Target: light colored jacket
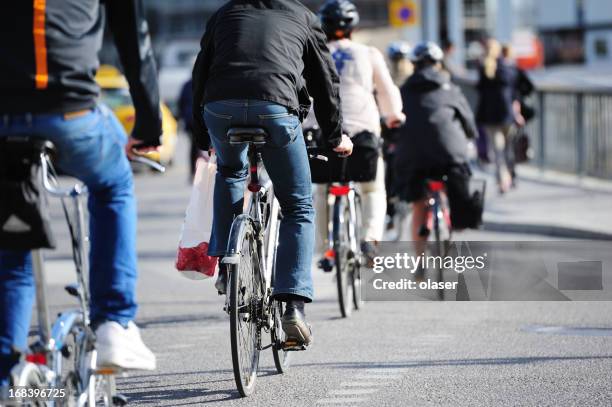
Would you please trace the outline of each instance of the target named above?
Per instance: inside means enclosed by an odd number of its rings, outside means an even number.
[[[401,95],[390,74],[381,52],[375,48],[346,39],[332,41],[328,45],[334,59],[340,79],[340,91],[342,111],[344,121],[343,127],[351,136],[362,131],[370,131],[380,136],[381,129],[380,124],[381,115],[387,122],[403,119]],[[315,127],[316,123],[312,110],[303,126],[307,128]]]

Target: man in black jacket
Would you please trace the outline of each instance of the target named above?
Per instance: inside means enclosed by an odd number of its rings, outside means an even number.
[[[217,11],[208,22],[193,73],[195,135],[202,149],[214,148],[218,157],[218,172],[215,185],[213,230],[208,254],[221,257],[225,255],[232,219],[241,212],[247,168],[246,147],[229,146],[226,134],[230,127],[262,127],[270,134],[263,152],[264,164],[273,182],[283,215],[280,231],[276,278],[273,296],[288,303],[283,319],[283,327],[287,334],[307,345],[311,342],[311,332],[304,319],[304,302],[311,302],[313,294],[311,271],[314,242],[314,214],[308,158],[300,124],[310,109],[310,94],[314,99],[315,112],[329,147],[339,154],[350,155],[353,143],[343,134],[338,86],[339,80],[317,17],[296,0],[232,0]],[[226,276],[221,272],[216,287],[225,292]]]
[[[467,153],[468,138],[476,138],[477,130],[473,113],[467,101],[459,89],[451,83],[449,75],[442,70],[443,52],[435,43],[423,43],[414,48],[411,59],[415,66],[415,72],[401,88],[406,123],[400,130],[400,135],[397,144],[395,165],[398,191],[403,199],[413,203],[412,237],[415,242],[427,239],[419,233],[426,216],[426,179],[448,176],[447,190],[452,216],[455,208],[453,225],[460,229],[466,227],[455,223],[455,218],[459,219],[461,209],[457,204],[467,198],[468,192],[467,182],[470,176]],[[417,253],[421,252],[421,248],[417,248]]]
[[[102,43],[104,16],[99,0],[36,0],[32,1],[3,2],[0,8],[0,140],[12,136],[25,136],[48,139],[57,147],[56,165],[62,172],[77,177],[87,185],[89,192],[91,246],[90,261],[91,320],[97,336],[98,365],[131,369],[155,369],[155,357],[143,342],[133,321],[137,308],[135,293],[137,275],[136,240],[136,207],[131,169],[126,155],[133,155],[132,148],[153,148],[160,144],[161,123],[155,65],[141,0],[108,0],[104,2],[109,26],[114,36],[136,110],[136,121],[132,137],[128,138],[120,124],[108,108],[98,103],[99,90],[94,78],[99,63],[97,54]],[[0,249],[0,388],[6,384],[11,366],[15,361],[12,348],[25,349],[27,340],[35,286],[32,274],[32,260],[29,250]],[[18,212],[7,213],[6,200],[0,206],[0,233],[17,233],[28,230],[27,219],[20,219]]]

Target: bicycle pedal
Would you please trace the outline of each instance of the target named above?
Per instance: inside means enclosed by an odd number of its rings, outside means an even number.
[[[427,226],[422,226],[419,231],[418,233],[420,237],[427,237],[429,236],[431,231],[430,230]]]
[[[94,370],[94,374],[104,376],[121,376],[124,372],[124,370],[118,367],[106,366],[102,367],[99,367]]]
[[[282,349],[285,351],[303,351],[307,349],[306,345],[300,341],[294,338],[287,338],[282,344]]]
[[[324,258],[326,259],[323,259],[319,260],[318,265],[317,263],[318,268],[322,269],[323,271],[327,273],[332,271],[334,266],[333,261],[330,259]]]

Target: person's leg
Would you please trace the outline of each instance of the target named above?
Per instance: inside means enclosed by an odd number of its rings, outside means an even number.
[[[323,253],[328,249],[328,225],[329,219],[327,185],[325,184],[317,184],[313,186],[314,193],[313,193],[315,213],[316,215],[316,252]]]
[[[280,299],[287,299],[296,296],[302,297],[306,302],[311,302],[313,295],[313,288],[311,270],[315,239],[314,220],[315,216],[312,199],[312,187],[310,169],[306,147],[299,119],[282,106],[271,104],[256,106],[249,109],[249,120],[257,120],[269,132],[269,140],[263,150],[264,164],[275,187],[275,193],[281,207],[283,217],[280,228],[276,278],[273,295]]]
[[[496,174],[497,181],[500,192],[505,192],[509,183],[509,178],[510,178],[505,156],[506,140],[506,136],[504,133],[502,126],[486,126],[486,132],[489,138],[489,145],[493,152],[495,158]]]
[[[385,186],[385,181],[384,162],[380,156],[377,163],[377,173],[375,181],[360,183],[358,185],[362,200],[362,240],[369,242],[378,242],[382,240],[384,232],[387,201],[387,196]]]
[[[511,185],[513,187],[515,186],[516,172],[516,161],[514,147],[515,149],[516,138],[518,135],[518,130],[514,125],[504,127],[503,131],[505,135],[506,140],[504,153],[510,177]]]
[[[94,325],[104,321],[114,321],[125,327],[135,316],[137,308],[135,297],[137,274],[136,235],[136,222],[137,218],[132,171],[124,150],[127,139],[125,132],[111,111],[106,106],[101,106],[87,116],[73,120],[58,119],[48,124],[53,130],[50,137],[59,151],[57,165],[65,173],[79,178],[87,185],[89,194],[88,202],[90,231],[90,270],[91,318]]]
[[[210,134],[213,147],[217,156],[217,170],[214,193],[214,215],[208,255],[221,257],[226,254],[228,241],[231,227],[234,217],[243,213],[243,209],[245,189],[245,183],[248,173],[247,146],[243,145],[237,146],[230,146],[227,137],[227,132],[232,124],[240,125],[244,124],[242,118],[247,104],[236,101],[210,103],[205,106],[204,115]]]
[[[58,153],[57,166],[64,172],[80,179],[87,185],[89,193],[88,203],[90,231],[90,282],[92,327],[96,330],[99,366],[117,366],[122,368],[153,370],[156,365],[155,357],[142,341],[137,327],[133,322],[137,309],[135,294],[137,277],[136,233],[137,214],[132,171],[124,150],[128,138],[124,130],[110,109],[101,105],[88,115],[75,119],[57,118],[41,125],[41,134],[50,134],[49,138],[57,145]]]
[[[13,352],[14,348],[24,350],[27,346],[27,339],[35,291],[34,281],[32,271],[32,260],[29,252],[0,251],[0,387],[8,385],[10,370],[17,361],[14,357]]]

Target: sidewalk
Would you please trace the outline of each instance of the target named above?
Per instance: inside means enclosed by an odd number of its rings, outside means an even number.
[[[536,169],[528,167],[518,167],[519,176],[517,188],[504,195],[498,194],[493,177],[481,171],[475,173],[476,178],[487,177],[487,198],[484,217],[484,229],[492,231],[542,234],[563,238],[599,239],[612,240],[612,182],[600,180],[595,181],[580,179],[572,176],[550,173],[542,173]]]

